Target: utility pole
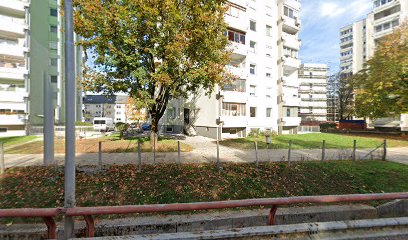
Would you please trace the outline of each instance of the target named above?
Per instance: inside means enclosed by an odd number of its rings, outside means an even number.
[[[75,198],[75,117],[76,113],[75,108],[75,96],[76,92],[75,75],[75,53],[74,44],[73,21],[73,0],[65,0],[64,5],[65,38],[65,91],[66,111],[65,156],[65,177],[64,208],[70,208],[75,207],[76,203]],[[64,233],[64,238],[67,239],[74,237],[74,218],[69,216],[65,216]]]
[[[48,77],[44,71],[43,76],[43,85],[44,83],[43,91],[44,89],[43,98],[43,110],[44,116],[43,120],[44,148],[44,166],[51,166],[54,162],[54,110],[53,91],[49,77]]]

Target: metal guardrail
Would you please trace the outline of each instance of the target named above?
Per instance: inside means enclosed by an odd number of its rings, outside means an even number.
[[[39,217],[43,218],[48,228],[48,239],[55,239],[56,233],[56,227],[54,219],[57,215],[61,214],[72,217],[83,216],[86,223],[86,237],[94,237],[95,233],[95,224],[93,216],[142,213],[155,213],[205,210],[238,208],[247,207],[270,207],[268,225],[275,225],[275,217],[278,206],[308,203],[342,203],[385,200],[408,199],[408,192],[401,193],[362,194],[348,195],[305,196],[297,197],[277,198],[255,199],[209,202],[193,203],[158,204],[150,205],[109,206],[101,207],[86,207],[64,208],[25,209],[0,209],[0,218],[21,217],[26,218]]]

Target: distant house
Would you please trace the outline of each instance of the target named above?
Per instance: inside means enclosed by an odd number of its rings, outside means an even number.
[[[117,95],[112,96],[98,95],[85,95],[83,99],[83,114],[85,122],[92,123],[95,117],[103,117],[112,118],[115,123],[120,122],[124,122],[128,123],[132,122],[127,115],[127,108],[128,96]]]

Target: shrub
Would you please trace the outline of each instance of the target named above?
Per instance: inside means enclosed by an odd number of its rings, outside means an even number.
[[[327,122],[320,124],[320,129],[323,130],[336,129],[337,126],[336,123],[330,122]]]

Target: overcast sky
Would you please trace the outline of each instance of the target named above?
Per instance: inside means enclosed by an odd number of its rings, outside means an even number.
[[[302,24],[300,35],[302,42],[302,47],[300,53],[301,62],[307,62],[326,63],[330,65],[332,71],[338,71],[339,65],[339,29],[352,23],[357,20],[363,19],[373,6],[373,0],[302,0],[301,18]]]

